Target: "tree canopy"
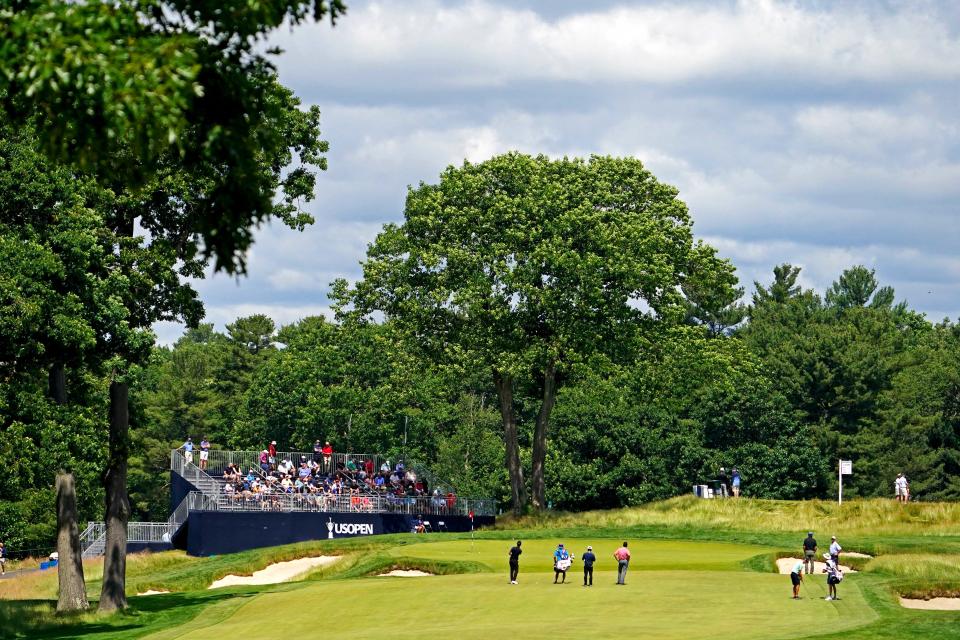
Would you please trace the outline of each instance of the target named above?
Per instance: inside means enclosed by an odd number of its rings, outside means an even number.
[[[638,160],[626,158],[552,159],[512,153],[480,163],[447,168],[437,184],[422,183],[408,192],[404,225],[387,225],[369,249],[362,280],[349,292],[344,282],[335,288],[343,309],[349,306],[362,315],[381,311],[406,339],[435,359],[469,363],[489,371],[498,390],[515,508],[521,509],[526,501],[517,437],[513,394],[522,387],[540,400],[534,431],[531,477],[532,502],[536,508],[546,508],[544,474],[548,424],[558,389],[574,367],[600,354],[615,361],[630,357],[638,340],[662,323],[678,322],[683,316],[682,286],[694,273],[711,274],[700,281],[717,289],[730,288],[733,266],[717,257],[712,249],[693,240],[691,219],[675,188],[660,183]]]
[[[73,166],[111,186],[140,187],[138,193],[159,203],[165,194],[162,178],[149,187],[145,184],[158,173],[169,180],[169,168],[208,182],[200,199],[178,212],[187,218],[179,225],[161,216],[144,224],[153,233],[178,234],[181,240],[199,235],[204,255],[214,259],[216,268],[232,272],[245,270],[244,255],[252,242],[251,227],[273,216],[294,219],[299,226],[310,220],[297,214],[296,200],[313,196],[313,167],[325,168],[325,144],[314,135],[319,115],[315,107],[302,115],[296,112],[299,101],[275,81],[275,70],[261,40],[280,25],[327,17],[334,21],[346,11],[341,0],[258,0],[240,4],[225,12],[220,4],[185,0],[139,0],[72,2],[61,0],[0,1],[0,111],[8,122],[35,125],[40,146],[57,163]],[[278,176],[296,158],[298,165]]]

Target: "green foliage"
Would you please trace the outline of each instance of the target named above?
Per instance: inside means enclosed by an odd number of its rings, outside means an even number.
[[[146,197],[166,207],[175,205],[163,196],[173,175],[182,169],[195,180],[208,183],[193,195],[203,206],[182,203],[190,218],[188,225],[171,225],[169,220],[157,221],[144,211],[144,227],[159,236],[176,235],[194,245],[202,238],[204,256],[216,258],[217,267],[231,271],[244,269],[243,254],[252,242],[250,227],[274,215],[296,227],[310,222],[309,217],[298,213],[297,201],[313,196],[314,168],[324,169],[326,145],[315,136],[319,110],[298,111],[299,100],[277,83],[269,56],[259,45],[260,39],[283,24],[343,15],[345,7],[340,0],[262,0],[247,2],[225,12],[218,3],[177,0],[68,3],[62,0],[33,0],[0,4],[0,111],[16,124],[35,123],[42,147],[52,159],[92,174],[119,192],[138,186]],[[295,153],[300,165],[280,177],[279,171],[290,165]]]
[[[492,396],[466,392],[455,405],[451,423],[437,442],[435,456],[426,459],[433,463],[429,466],[436,477],[450,483],[462,496],[479,496],[495,498],[502,504],[507,498],[508,477],[503,462],[505,453],[501,432],[500,416]]]
[[[732,266],[716,258],[712,249],[693,242],[690,217],[675,188],[662,184],[636,160],[605,157],[554,160],[509,153],[475,165],[447,168],[436,185],[422,183],[408,194],[404,226],[387,225],[369,250],[363,278],[351,295],[340,285],[341,305],[353,304],[363,313],[380,310],[434,355],[472,359],[522,380],[554,360],[563,371],[592,353],[630,345],[635,329],[653,324],[656,317],[681,317],[682,299],[676,288],[690,271],[714,274],[713,279],[728,282]]]
[[[950,324],[934,326],[902,304],[893,305],[894,290],[879,285],[873,272],[863,267],[848,268],[830,288],[824,301],[811,291],[800,292],[792,288],[799,270],[782,265],[770,290],[793,290],[790,295],[757,294],[749,323],[738,335],[761,360],[765,371],[785,396],[805,427],[807,447],[816,448],[835,471],[837,457],[854,459],[856,472],[845,484],[845,492],[854,495],[892,495],[892,481],[898,472],[906,472],[915,494],[932,499],[956,497],[958,488],[952,476],[958,470],[956,454],[957,432],[952,400],[955,395],[958,342]],[[832,492],[836,487],[835,473],[825,473],[818,485]]]
[[[523,509],[526,500],[516,417],[525,411],[517,402],[521,393],[531,401],[525,417],[533,417],[530,484],[533,508],[546,508],[544,476],[548,432],[557,389],[563,387],[578,366],[597,357],[619,362],[631,360],[638,340],[660,325],[681,320],[686,304],[679,287],[690,282],[706,305],[730,295],[733,268],[709,247],[693,240],[691,219],[675,188],[659,182],[637,159],[594,156],[586,160],[509,153],[480,163],[447,168],[436,185],[423,183],[408,192],[404,225],[387,225],[369,249],[362,279],[351,291],[344,282],[336,283],[333,295],[344,318],[348,308],[362,320],[382,311],[410,350],[428,361],[488,372],[499,396],[514,510]]]
[[[760,372],[759,362],[736,340],[712,340],[692,329],[678,328],[663,334],[633,366],[614,374],[589,375],[561,392],[556,413],[549,496],[560,509],[580,509],[639,504],[689,491],[691,484],[715,479],[719,466],[737,466],[743,475],[746,494],[761,497],[816,496],[822,488],[817,483],[825,467],[818,453],[804,443],[800,426],[783,397]]]
[[[755,289],[753,300],[753,305],[759,305],[765,302],[783,303],[801,293],[801,288],[797,282],[801,268],[786,263],[774,267],[774,281],[769,287],[765,287],[758,281],[754,281]]]
[[[711,337],[717,337],[725,334],[741,323],[748,314],[748,308],[740,301],[744,292],[743,287],[737,287],[737,278],[731,270],[715,268],[720,262],[712,248],[703,247],[710,253],[715,261],[701,266],[690,273],[681,288],[685,298],[686,320],[690,324],[703,326]]]
[[[894,299],[894,290],[890,287],[880,287],[876,279],[874,270],[867,270],[863,265],[858,265],[843,272],[838,280],[833,283],[826,293],[825,299],[828,306],[841,310],[857,307],[869,306],[876,309],[892,308]]]

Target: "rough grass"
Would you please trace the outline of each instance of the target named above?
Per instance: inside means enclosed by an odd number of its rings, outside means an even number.
[[[897,535],[960,536],[960,503],[916,503],[902,504],[887,499],[850,500],[841,505],[825,500],[789,501],[749,499],[704,500],[688,495],[639,507],[572,513],[553,512],[517,518],[509,516],[499,518],[496,529],[556,529],[582,527],[613,529],[628,529],[640,526],[658,526],[676,528],[693,527],[767,533],[816,531],[827,536],[834,532],[850,535]]]
[[[867,565],[865,572],[891,577],[889,585],[902,596],[917,598],[946,597],[960,597],[960,556],[952,555],[912,554],[895,554],[876,558]]]

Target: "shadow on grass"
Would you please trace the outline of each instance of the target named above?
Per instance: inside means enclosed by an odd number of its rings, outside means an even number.
[[[81,637],[86,638],[95,638],[101,635],[113,640],[140,637],[149,633],[183,624],[194,618],[209,606],[229,600],[253,597],[257,593],[217,593],[187,592],[130,597],[128,610],[112,614],[101,614],[96,611],[97,602],[91,602],[90,611],[65,614],[56,614],[56,600],[34,600],[0,601],[0,624],[4,638],[24,638],[54,640],[63,640]]]

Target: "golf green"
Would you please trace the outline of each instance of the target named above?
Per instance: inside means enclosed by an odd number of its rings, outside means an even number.
[[[375,577],[347,580],[310,581],[269,588],[225,606],[205,621],[202,617],[152,638],[205,639],[211,637],[243,637],[266,634],[272,637],[297,637],[307,634],[361,635],[365,637],[485,639],[505,631],[518,638],[629,637],[658,638],[797,638],[854,628],[878,619],[851,578],[843,583],[840,602],[824,602],[825,582],[815,576],[806,586],[803,600],[791,600],[789,580],[784,576],[743,571],[737,562],[765,550],[761,547],[691,542],[637,543],[626,586],[616,586],[612,554],[619,541],[592,541],[598,556],[604,557],[592,588],[584,588],[579,560],[568,574],[567,584],[554,585],[549,555],[558,541],[544,540],[526,542],[519,585],[509,585],[505,571],[508,542],[486,541],[465,541],[402,545],[395,552],[407,558],[472,559],[499,569],[493,573],[413,578]],[[578,558],[586,541],[568,541]]]
[[[633,541],[629,547],[632,553],[631,570],[739,570],[741,561],[753,556],[776,551],[771,547],[715,542],[695,542],[664,540],[650,541]],[[571,572],[583,570],[579,559],[590,544],[597,558],[596,570],[613,569],[616,565],[613,554],[623,541],[614,539],[533,539],[522,542],[521,571],[552,571],[553,553],[561,542],[576,558]],[[413,544],[395,547],[392,551],[395,555],[438,560],[471,560],[483,563],[495,571],[506,571],[508,552],[514,541],[492,540],[478,540],[474,542],[459,541]]]

